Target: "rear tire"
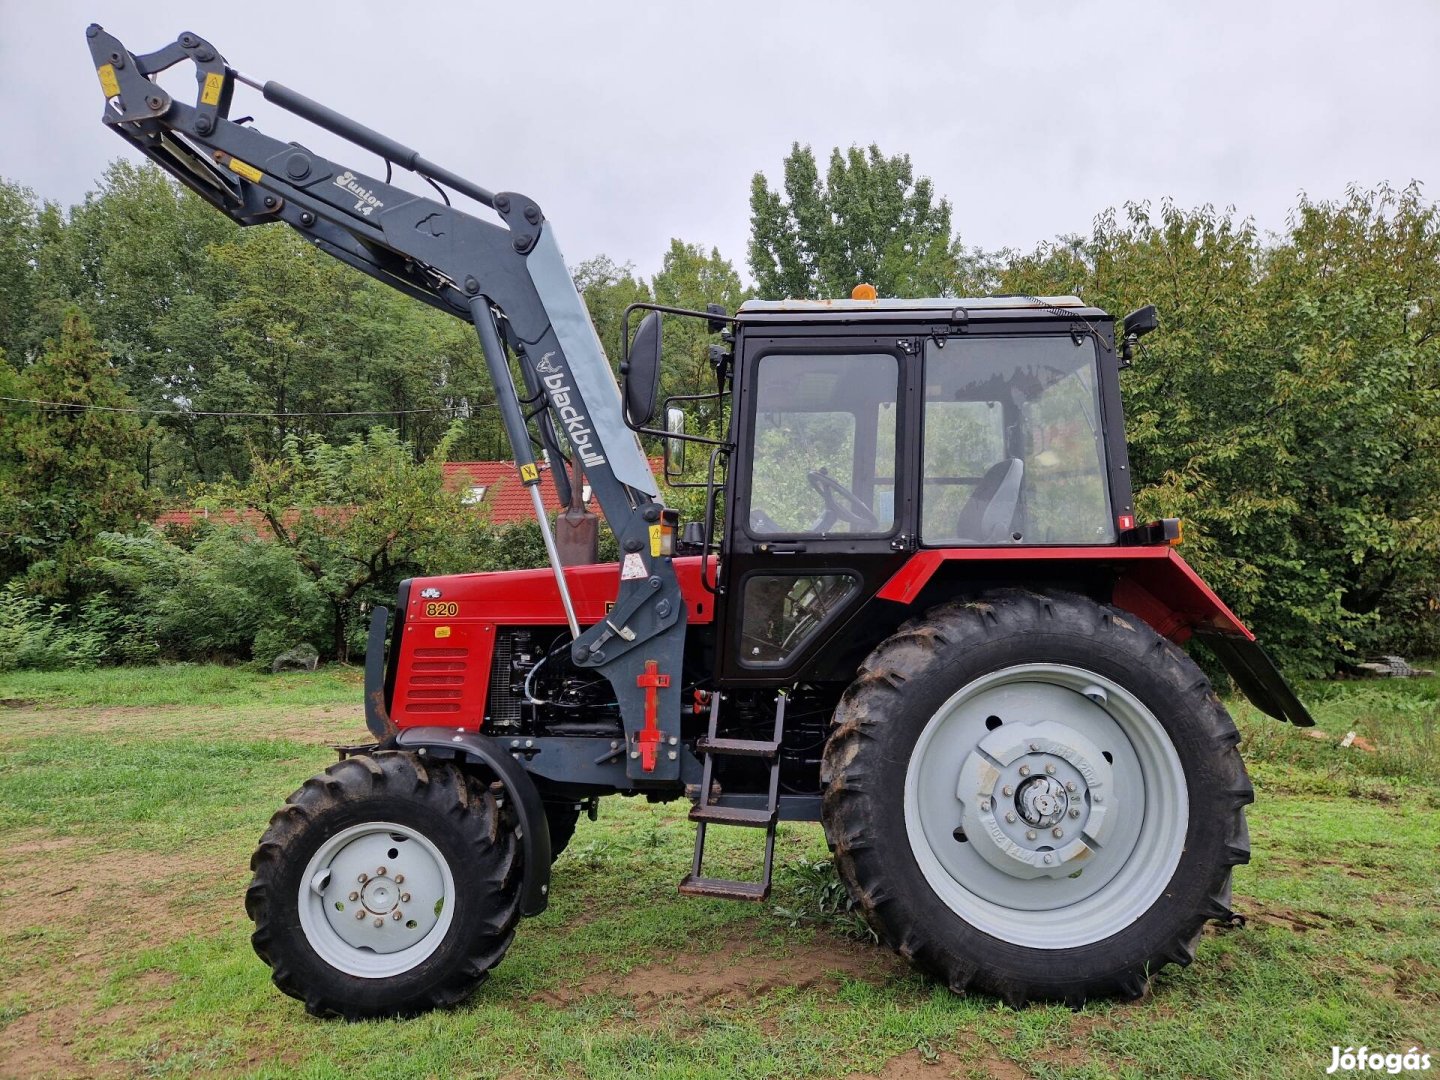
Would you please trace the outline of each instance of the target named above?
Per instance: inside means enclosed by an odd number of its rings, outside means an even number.
[[[251,861],[254,877],[246,896],[246,911],[256,926],[251,940],[258,955],[272,967],[274,984],[316,1016],[337,1015],[348,1019],[408,1015],[461,1002],[505,955],[520,916],[521,854],[513,824],[489,786],[452,765],[406,753],[378,753],[347,758],[306,782],[273,817]]]
[[[1141,996],[1152,975],[1168,963],[1189,964],[1205,921],[1229,918],[1231,867],[1250,857],[1243,807],[1254,799],[1237,749],[1238,733],[1203,674],[1183,652],[1131,615],[1075,595],[1006,589],[938,608],[907,624],[874,650],[841,700],[823,761],[825,831],[841,877],[877,935],[908,959],[959,993],[973,986],[1016,1004],[1035,998],[1079,1003],[1095,995]]]

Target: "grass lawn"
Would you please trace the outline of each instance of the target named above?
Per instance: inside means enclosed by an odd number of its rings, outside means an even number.
[[[250,851],[273,809],[303,780],[334,759],[326,743],[363,738],[358,671],[275,677],[202,666],[0,677],[0,818],[8,837],[0,887],[0,1075],[190,1075],[448,1077],[952,1077],[1318,1077],[1331,1064],[1331,1045],[1440,1052],[1440,678],[1307,687],[1325,741],[1235,707],[1258,797],[1250,816],[1254,861],[1236,870],[1234,906],[1249,924],[1207,933],[1194,966],[1168,970],[1144,1002],[1011,1010],[989,997],[953,997],[865,939],[841,912],[818,826],[782,826],[774,899],[761,907],[679,897],[674,886],[688,868],[693,835],[682,808],[608,799],[556,864],[549,912],[523,924],[507,959],[462,1008],[402,1022],[316,1022],[270,985],[268,969],[251,952],[242,901]],[[737,844],[716,849],[739,869],[752,857]],[[1353,729],[1376,749],[1337,745]]]

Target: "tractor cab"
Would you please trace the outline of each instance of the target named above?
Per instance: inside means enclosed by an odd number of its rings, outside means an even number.
[[[813,667],[832,637],[841,636],[851,652],[873,645],[872,634],[835,633],[858,617],[877,634],[894,627],[868,603],[915,552],[927,548],[1016,549],[1114,546],[1134,519],[1119,399],[1113,321],[1074,297],[1008,298],[748,302],[737,311],[729,368],[733,385],[729,430],[732,448],[721,514],[718,666],[721,678],[759,684],[789,681]]]

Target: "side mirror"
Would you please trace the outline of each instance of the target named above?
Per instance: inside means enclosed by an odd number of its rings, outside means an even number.
[[[1132,364],[1134,349],[1140,338],[1157,329],[1159,325],[1158,314],[1154,305],[1147,305],[1128,314],[1123,321],[1123,336],[1119,366],[1126,369]]]
[[[1127,339],[1132,338],[1137,339],[1157,329],[1159,325],[1158,314],[1154,305],[1147,305],[1132,312],[1125,317],[1123,324],[1124,335]]]
[[[685,466],[685,452],[686,414],[681,408],[671,407],[667,409],[666,430],[672,434],[683,438],[668,438],[664,440],[665,470],[667,476],[683,474]]]
[[[659,387],[662,344],[661,320],[659,312],[651,312],[641,322],[627,349],[621,371],[624,376],[624,402],[626,422],[633,428],[645,426],[653,416]]]

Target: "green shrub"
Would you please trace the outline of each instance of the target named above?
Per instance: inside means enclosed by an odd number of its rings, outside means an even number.
[[[26,592],[21,582],[12,580],[0,590],[0,671],[21,669],[42,670],[83,669],[94,667],[106,655],[104,636],[94,631],[66,625],[66,605],[49,604]]]

